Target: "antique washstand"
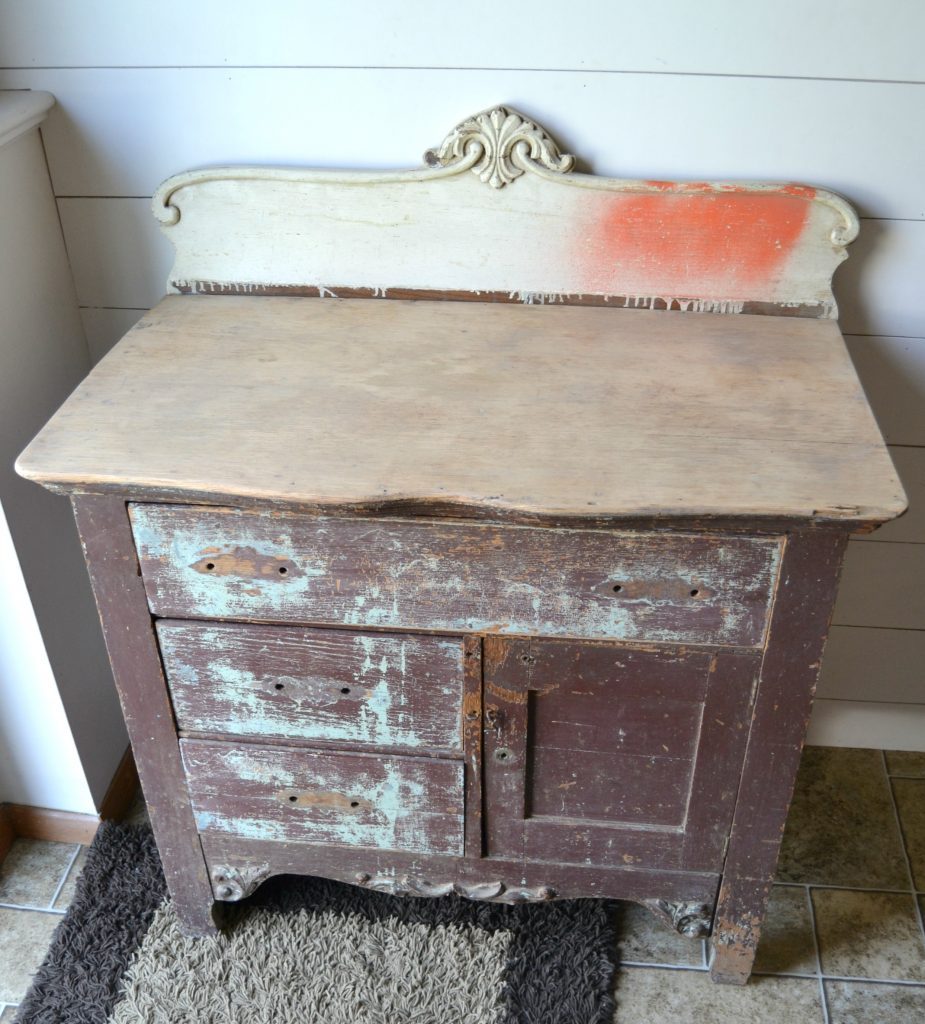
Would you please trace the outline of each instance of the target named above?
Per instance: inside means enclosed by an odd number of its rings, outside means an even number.
[[[830,281],[858,227],[853,210],[837,196],[810,186],[624,181],[577,174],[540,126],[500,107],[461,123],[418,171],[385,174],[227,167],[178,175],[157,190],[154,211],[178,250],[166,297],[102,361],[19,459],[19,473],[71,496],[169,889],[187,929],[204,935],[214,929],[213,904],[242,899],[275,872],[323,875],[386,892],[510,901],[603,896],[644,902],[687,936],[712,935],[714,980],[741,984],[749,976],[788,808],[847,537],[901,514],[906,501],[841,339]]]

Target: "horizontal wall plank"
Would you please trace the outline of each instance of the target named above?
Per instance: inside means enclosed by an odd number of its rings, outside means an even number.
[[[81,309],[80,314],[87,340],[92,364],[96,364],[144,314],[145,309],[119,309],[90,307]]]
[[[164,296],[169,270],[173,261],[173,247],[161,231],[152,213],[149,199],[102,198],[58,199],[58,206],[80,305],[148,309]]]
[[[659,75],[395,69],[301,69],[95,68],[0,72],[0,87],[49,89],[59,100],[43,129],[56,195],[149,195],[164,177],[197,166],[233,163],[286,164],[342,167],[416,167],[425,148],[438,143],[457,121],[485,107],[505,102],[540,120],[567,151],[575,152],[598,174],[633,178],[736,179],[790,180],[820,185],[844,194],[867,217],[919,219],[925,216],[925,194],[909,168],[925,166],[925,134],[911,129],[925,103],[925,85]]]
[[[910,507],[903,516],[886,524],[874,533],[862,535],[855,539],[861,541],[875,543],[879,541],[925,543],[925,448],[901,447],[891,447],[890,453],[906,492]],[[923,650],[923,683],[925,683],[925,650]],[[920,409],[920,418],[925,418],[925,404]],[[925,685],[923,685],[923,697],[925,697]],[[925,630],[925,620],[921,625]]]
[[[846,341],[852,358],[883,434],[888,443],[895,445],[925,445],[925,337],[854,336],[848,335]]]
[[[920,630],[925,622],[925,587],[921,584],[925,576],[925,544],[851,542],[848,547],[833,619],[835,625],[879,627]]]
[[[105,306],[149,308],[163,296],[174,250],[155,222],[148,198],[61,198],[58,203],[81,306]],[[858,275],[873,307],[861,317],[859,304],[854,301],[854,327],[849,327],[843,315],[843,329],[849,331],[870,322],[878,325],[880,334],[916,334],[925,338],[925,304],[919,301],[921,286],[921,267],[925,267],[925,222],[884,222],[900,240],[891,243],[875,269],[879,284],[868,285],[866,276]],[[844,308],[846,287],[842,268],[836,273],[836,294]],[[849,262],[867,266],[863,251],[856,251]],[[862,223],[862,238],[870,223]],[[906,264],[906,260],[917,259],[917,265]],[[903,385],[908,388],[918,387],[914,382]],[[888,405],[895,399],[885,396]],[[916,257],[916,246],[923,250]]]
[[[916,705],[834,700],[823,699],[815,701],[806,742],[813,745],[925,751],[925,704]]]
[[[903,79],[923,78],[919,42],[925,34],[925,12],[920,5],[891,0],[876,4],[779,0],[774,4],[743,4],[734,0],[669,0],[653,5],[576,0],[561,15],[527,0],[509,0],[505,4],[476,0],[453,6],[415,0],[406,3],[354,0],[347,18],[339,5],[267,0],[259,6],[259,17],[233,17],[222,0],[161,0],[156,17],[131,16],[131,8],[114,18],[109,0],[1,0],[0,64],[13,66],[246,64],[347,65],[603,69]]]
[[[825,652],[817,694],[821,698],[863,701],[867,700],[919,704],[925,704],[925,630],[862,628],[835,626],[831,631]]]
[[[901,221],[864,219],[858,239],[850,248],[850,257],[835,273],[834,285],[843,332],[851,334],[925,337],[925,304],[922,300],[925,265],[925,220]]]

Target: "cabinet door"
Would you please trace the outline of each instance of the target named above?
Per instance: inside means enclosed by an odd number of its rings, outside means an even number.
[[[486,835],[488,854],[537,861],[709,871],[720,869],[736,797],[759,658],[755,653],[489,638],[484,643],[484,739]]]

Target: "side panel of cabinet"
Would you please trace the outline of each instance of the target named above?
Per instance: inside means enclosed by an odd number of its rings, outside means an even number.
[[[487,843],[490,854],[564,863],[593,863],[600,866],[719,871],[736,795],[758,658],[749,654],[489,638],[485,642],[485,781],[487,800]]]

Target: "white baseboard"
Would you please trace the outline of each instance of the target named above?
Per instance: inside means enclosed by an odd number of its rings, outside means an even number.
[[[823,746],[875,748],[916,751],[925,751],[925,704],[887,703],[825,699],[817,699],[814,704],[807,740],[808,744]]]

